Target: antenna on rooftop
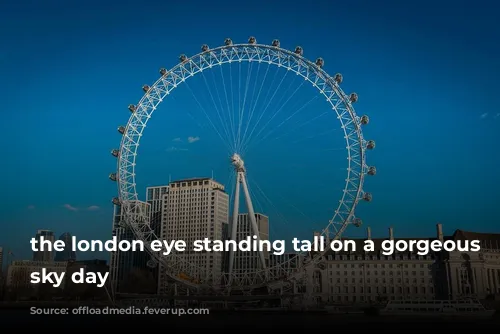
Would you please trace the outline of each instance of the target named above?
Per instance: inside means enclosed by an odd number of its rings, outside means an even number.
[[[169,184],[171,181],[171,174],[169,174]]]

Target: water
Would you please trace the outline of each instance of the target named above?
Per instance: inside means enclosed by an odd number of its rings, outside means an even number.
[[[51,323],[58,326],[71,324],[81,326],[89,326],[93,328],[112,325],[117,326],[155,326],[162,325],[171,328],[192,328],[196,329],[237,327],[246,329],[291,329],[296,330],[301,329],[332,328],[349,326],[350,329],[385,329],[403,323],[412,327],[420,325],[426,327],[436,323],[444,323],[448,326],[463,326],[469,324],[474,324],[475,328],[495,326],[497,329],[500,324],[500,319],[496,317],[485,319],[458,318],[420,317],[403,318],[399,317],[383,317],[359,315],[334,315],[321,313],[289,312],[212,312],[208,315],[185,315],[181,316],[175,315],[30,315],[30,309],[0,309],[0,320],[3,328],[19,328],[22,324],[31,327],[46,323]]]

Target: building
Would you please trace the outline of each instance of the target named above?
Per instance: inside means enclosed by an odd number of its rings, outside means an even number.
[[[484,299],[490,296],[494,297],[500,295],[500,234],[481,233],[456,230],[451,239],[456,241],[460,240],[464,241],[481,240],[481,250],[478,252],[465,252],[459,251],[447,252],[443,258],[442,265],[446,270],[447,276],[446,275],[447,289],[445,292],[446,297],[453,299],[472,296],[480,299]]]
[[[147,187],[146,190],[146,203],[150,204],[151,216],[150,223],[155,231],[156,232],[161,233],[161,215],[163,208],[163,201],[164,195],[168,194],[169,189],[169,185],[165,185],[161,186]]]
[[[261,262],[258,251],[253,251],[245,252],[237,250],[234,257],[234,262],[233,273],[246,273],[261,269],[262,269]],[[250,218],[249,213],[244,213],[242,214],[238,214],[237,227],[236,242],[247,239],[250,236],[254,235]],[[269,240],[269,218],[263,214],[255,213],[256,221],[259,233],[260,240]],[[263,253],[267,266],[269,263],[269,253],[266,249]]]
[[[451,236],[443,236],[442,224],[437,224],[437,232],[435,237],[427,238],[394,238],[394,231],[390,227],[388,238],[372,239],[369,227],[366,239],[352,239],[356,245],[356,251],[327,252],[321,265],[308,268],[308,290],[314,302],[357,303],[369,303],[384,300],[411,300],[456,299],[466,297],[474,297],[483,299],[490,295],[500,292],[500,234],[488,234],[468,232],[458,230]],[[439,240],[443,242],[449,240],[480,240],[482,245],[480,252],[442,251],[419,255],[414,252],[397,252],[387,256],[382,254],[382,242],[387,239],[396,241],[401,240]],[[373,240],[375,250],[372,252],[363,252],[364,240]]]
[[[75,272],[79,272],[82,268],[84,273],[89,272],[100,273],[102,274],[108,272],[109,270],[106,260],[93,259],[95,260],[90,260],[76,261],[68,262],[67,267],[67,277],[71,276]]]
[[[375,245],[375,252],[363,252],[364,240],[356,240],[356,251],[338,252],[329,251],[325,257],[324,268],[315,268],[312,272],[312,279],[313,283],[312,292],[316,299],[320,298],[324,302],[363,303],[407,298],[414,299],[422,297],[426,299],[433,299],[435,294],[434,281],[435,274],[433,270],[434,256],[430,255],[421,256],[410,253],[397,253],[390,256],[382,255],[381,244],[384,239],[372,239]]]
[[[134,271],[147,271],[147,264],[149,257],[148,252],[120,251],[115,252],[110,252],[110,264],[109,269],[110,273],[111,287],[113,293],[132,293],[139,292],[135,289],[140,287],[133,283]],[[114,205],[112,232],[113,236],[117,236],[117,241],[126,240],[132,241],[138,239],[131,227],[129,227],[124,219],[122,206]],[[135,201],[131,203],[131,218],[144,220],[144,224],[149,224],[150,206],[147,202]],[[149,291],[149,293],[154,293],[154,291]]]
[[[357,303],[369,303],[383,300],[414,299],[433,299],[436,293],[435,282],[436,275],[434,263],[435,259],[435,254],[419,255],[409,252],[401,252],[386,256],[382,254],[382,242],[387,239],[396,241],[401,239],[394,239],[393,229],[390,227],[388,238],[371,239],[371,230],[368,227],[366,239],[354,239],[355,245],[355,250],[350,249],[342,252],[335,252],[331,250],[325,254],[323,265],[308,269],[308,288],[315,302]],[[373,252],[364,252],[364,240],[372,240],[375,248]]]
[[[119,291],[119,287],[123,281],[123,270],[120,266],[120,250],[115,252],[110,252],[110,264],[109,269],[110,273],[111,287],[112,292],[115,293]],[[123,235],[125,227],[125,224],[121,222],[122,212],[120,205],[113,205],[112,231],[112,237],[116,236],[117,238]]]
[[[151,213],[150,214],[150,226],[154,231],[157,238],[161,240],[162,238],[161,236],[163,204],[164,195],[168,194],[169,189],[168,185],[161,186],[147,187],[146,192],[146,201],[150,206]],[[156,283],[155,290],[158,293],[158,289],[159,273],[163,270],[164,272],[164,267],[162,263],[160,263],[155,267],[149,269]]]
[[[110,280],[107,280],[104,287],[98,287],[97,284],[89,283],[75,283],[69,278],[65,285],[65,291],[67,296],[76,297],[87,299],[107,299],[108,298]],[[89,272],[96,273],[103,275],[110,271],[106,261],[104,260],[93,259],[95,260],[73,261],[68,263],[66,271],[66,276],[69,277],[78,272],[84,275]]]
[[[33,261],[40,262],[52,262],[54,259],[54,252],[52,249],[48,249],[44,248],[44,250],[34,251],[33,254]],[[43,238],[44,240],[48,240],[53,244],[55,240],[55,236],[53,231],[48,230],[38,230],[37,235],[36,233],[35,239],[39,241],[38,246],[39,248],[40,246],[40,242]]]
[[[21,260],[19,261],[13,261],[8,267],[6,280],[6,284],[9,289],[30,288],[37,290],[40,286],[40,284],[32,284],[30,275],[34,272],[41,272],[44,267],[49,272],[55,272],[59,274],[66,272],[67,264],[66,262],[42,261],[37,261]],[[63,282],[59,288],[64,288],[64,278]]]
[[[55,255],[55,261],[76,261],[76,253],[73,249],[73,242],[71,234],[67,232],[64,232],[59,238],[59,240],[63,241],[65,245],[65,247],[63,251],[57,251]]]
[[[273,276],[274,277],[285,280],[287,276],[291,273],[297,272],[301,268],[304,263],[305,255],[298,253],[289,252],[279,255],[269,254],[269,268],[272,272]]]
[[[161,231],[161,240],[184,240],[188,246],[185,252],[167,257],[167,261],[172,261],[167,269],[176,271],[169,273],[186,279],[200,282],[206,279],[203,283],[210,284],[215,282],[221,276],[225,254],[218,252],[195,252],[191,250],[191,246],[195,240],[207,238],[211,240],[221,240],[227,237],[228,233],[229,203],[229,197],[225,190],[223,185],[210,178],[195,178],[170,182],[168,193],[163,194],[163,203]],[[165,269],[162,265],[159,282],[159,290],[161,294],[165,293],[169,280]]]
[[[133,286],[139,288],[138,284],[133,284],[130,282],[137,282],[137,276],[142,277],[148,277],[148,292],[151,293],[157,292],[158,279],[160,266],[148,266],[152,257],[146,252],[123,252],[119,251],[111,253],[110,268],[112,287],[114,292],[122,293],[131,292],[139,292]],[[159,186],[155,187],[148,187],[146,190],[146,202],[142,202],[147,208],[149,219],[149,228],[153,230],[158,238],[161,239],[161,214],[163,207],[163,197],[168,191],[168,186]],[[114,208],[112,229],[113,231],[113,236],[117,236],[119,240],[134,240],[136,237],[133,231],[127,227],[123,219],[122,209],[120,205],[115,205]],[[154,287],[154,291],[149,291],[150,285],[150,281],[149,276],[152,275],[155,282]]]

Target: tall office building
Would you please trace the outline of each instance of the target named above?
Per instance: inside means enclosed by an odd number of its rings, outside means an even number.
[[[157,238],[161,239],[161,220],[163,208],[163,203],[164,195],[168,194],[169,189],[168,185],[159,186],[149,187],[146,188],[146,201],[150,206],[150,223],[151,229],[153,229]],[[163,270],[163,266],[160,262],[159,265],[154,268],[149,269],[156,283],[156,287],[155,288],[156,292],[159,292],[158,286],[159,278],[159,273]]]
[[[138,276],[143,276],[145,271],[147,271],[147,262],[149,258],[148,252],[119,251],[110,253],[110,269],[111,284],[113,292],[134,293],[144,292],[153,293],[156,291],[149,291],[147,286],[145,289],[144,283],[138,284]],[[137,239],[132,229],[126,225],[123,216],[122,208],[119,204],[114,206],[112,231],[113,235],[117,237],[117,241],[126,240],[132,241]],[[138,215],[137,218],[146,216],[149,221],[150,209],[150,204],[140,201],[136,201],[132,203],[132,215]]]
[[[229,205],[229,196],[225,191],[223,185],[210,178],[195,178],[170,182],[168,193],[163,194],[163,202],[161,234],[161,238],[165,240],[184,240],[189,247],[179,255],[182,260],[194,265],[187,273],[180,273],[186,275],[190,279],[200,281],[207,284],[213,283],[221,274],[225,255],[220,252],[195,252],[190,249],[194,241],[206,238],[213,240],[221,240],[227,237],[228,231]],[[161,294],[169,278],[163,269],[160,273],[159,291]]]
[[[148,187],[146,190],[146,201],[150,206],[150,226],[155,232],[155,233],[159,239],[161,235],[161,223],[163,207],[163,203],[164,195],[168,194],[169,188],[168,184],[163,186]]]
[[[234,264],[234,273],[244,273],[251,272],[257,269],[261,269],[262,267],[258,250],[245,252],[241,251],[235,251]],[[237,236],[236,241],[238,242],[254,235],[250,218],[248,213],[238,214],[237,229]],[[259,236],[261,240],[269,240],[269,218],[263,214],[255,213],[256,221],[259,232]],[[266,249],[263,253],[267,264],[269,261],[269,253]]]
[[[72,261],[76,261],[76,253],[73,249],[72,238],[71,234],[67,232],[64,232],[59,238],[59,240],[64,242],[65,246],[63,251],[57,251],[55,257],[55,261],[67,261],[65,262]]]
[[[53,250],[47,250],[46,247],[43,251],[39,250],[40,251],[34,251],[33,254],[33,261],[50,262],[54,261],[54,254]],[[38,230],[37,235],[36,233],[35,239],[39,241],[40,242],[42,236],[44,240],[50,240],[52,244],[53,244],[55,240],[55,236],[53,231],[48,230]],[[40,243],[39,246],[40,248]]]

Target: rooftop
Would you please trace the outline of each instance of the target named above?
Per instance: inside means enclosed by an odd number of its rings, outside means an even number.
[[[176,180],[171,181],[170,183],[187,182],[193,181],[197,181],[212,180],[210,177],[194,177],[192,178],[188,178],[184,179]]]
[[[458,229],[451,235],[443,235],[443,241],[451,240],[455,241],[464,240],[472,241],[473,240],[477,240],[481,241],[481,248],[486,249],[500,249],[500,233],[492,233],[470,232]],[[339,253],[360,254],[364,253],[364,243],[368,238],[342,238],[342,240],[351,240],[355,242],[356,248],[356,252],[337,252]],[[391,238],[388,234],[388,238],[369,238],[374,243],[374,252],[368,252],[368,254],[379,254],[382,250],[382,242]],[[392,239],[396,242],[402,240],[407,241],[414,240],[418,241],[423,240],[433,241],[438,239],[437,235],[433,237],[421,238],[399,238],[395,237]]]
[[[489,233],[473,232],[457,229],[452,236],[453,240],[481,240],[481,248],[496,249],[500,249],[500,233]]]

